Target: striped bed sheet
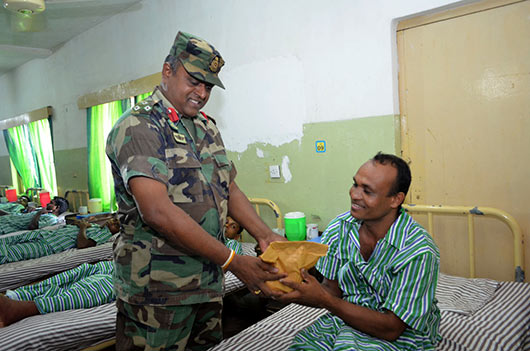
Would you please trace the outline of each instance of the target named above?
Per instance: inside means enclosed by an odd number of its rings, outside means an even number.
[[[471,314],[442,310],[442,319],[440,329],[442,340],[436,349],[439,351],[473,351],[477,350],[500,351],[530,351],[530,283],[500,282],[493,296],[486,302],[484,306]],[[295,334],[326,313],[325,309],[312,308],[295,304],[290,304],[281,310],[220,343],[208,351],[230,351],[271,350],[280,351],[287,350]],[[476,292],[469,292],[470,297]]]
[[[72,310],[30,317],[16,323],[0,329],[0,350],[58,350],[79,350],[115,337],[116,310],[115,303],[111,303],[87,309]]]
[[[112,259],[112,241],[93,247],[82,249],[71,249],[45,257],[0,265],[0,291],[11,289],[34,282],[47,276],[73,268],[85,262],[90,263],[99,261]]]
[[[72,310],[31,317],[4,328],[0,328],[0,350],[81,350],[90,346],[100,344],[113,339],[115,335],[116,314],[117,310],[114,302],[88,309]],[[241,289],[245,286],[237,277],[229,272],[225,278],[225,294]]]
[[[81,350],[93,345],[98,345],[114,338],[115,334],[116,312],[115,302],[88,309],[73,310],[30,317],[4,328],[0,328],[0,350]],[[246,287],[232,272],[227,272],[225,276],[224,289],[225,295]],[[247,255],[256,256],[254,249],[255,244],[243,243],[243,253]],[[94,249],[111,243],[107,243],[90,249]],[[110,258],[112,258],[112,251],[110,246]]]

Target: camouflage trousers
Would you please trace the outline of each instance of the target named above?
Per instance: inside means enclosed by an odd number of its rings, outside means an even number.
[[[206,350],[221,341],[222,335],[221,315],[223,306],[222,301],[191,305],[169,306],[153,306],[131,305],[117,298],[116,303],[118,309],[116,337],[116,351],[127,350],[182,350],[199,351]]]

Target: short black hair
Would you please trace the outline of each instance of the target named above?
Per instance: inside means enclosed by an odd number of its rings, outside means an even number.
[[[58,214],[61,214],[68,210],[69,206],[69,204],[68,200],[62,197],[56,196],[52,200],[58,208]]]
[[[177,70],[178,66],[182,64],[178,57],[173,55],[168,55],[165,60],[164,63],[168,63],[170,66],[173,74],[175,74]]]
[[[19,200],[22,200],[23,199],[27,201],[28,202],[30,202],[31,201],[29,197],[30,196],[24,195],[20,195],[19,198]]]
[[[394,167],[397,171],[397,175],[393,185],[390,190],[388,196],[393,196],[402,191],[406,196],[409,189],[411,182],[411,173],[410,169],[408,165],[404,160],[397,156],[389,154],[385,154],[379,151],[373,158],[372,160],[379,163],[383,165],[389,164]]]

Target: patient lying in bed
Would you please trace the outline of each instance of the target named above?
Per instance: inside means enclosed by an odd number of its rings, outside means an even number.
[[[42,257],[64,251],[71,248],[85,248],[94,246],[106,242],[111,236],[119,231],[119,222],[115,219],[111,219],[102,227],[96,224],[91,225],[84,221],[79,221],[74,225],[66,225],[60,228],[52,230],[48,230],[40,229],[22,233],[17,235],[0,237],[0,264],[15,262]]]
[[[0,216],[0,235],[8,234],[14,232],[25,230],[31,230],[54,225],[58,223],[58,216],[68,210],[69,204],[67,200],[61,197],[55,197],[44,209],[27,213],[17,213]]]
[[[36,315],[73,309],[89,308],[115,301],[112,278],[114,266],[112,261],[102,261],[95,264],[89,264],[85,263],[73,269],[63,272],[36,284],[24,286],[14,290],[8,290],[5,297],[0,295],[0,327],[4,327],[28,317]]]
[[[25,195],[21,195],[17,200],[16,202],[0,203],[0,216],[23,212],[27,208],[29,201],[29,197]]]

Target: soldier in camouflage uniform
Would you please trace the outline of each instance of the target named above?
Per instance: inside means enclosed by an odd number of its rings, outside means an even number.
[[[230,270],[255,293],[274,294],[264,282],[285,277],[271,266],[256,257],[235,255],[233,251],[223,245],[225,221],[228,213],[254,236],[263,250],[273,241],[283,239],[272,232],[256,213],[248,200],[235,183],[236,169],[227,158],[223,142],[213,119],[199,111],[207,103],[213,84],[225,88],[217,75],[224,63],[217,50],[203,39],[179,31],[162,70],[162,81],[150,97],[135,106],[121,117],[109,135],[106,152],[111,162],[122,229],[114,245],[115,273],[118,312],[117,325],[117,350],[205,350],[222,339],[221,319],[224,270]]]

